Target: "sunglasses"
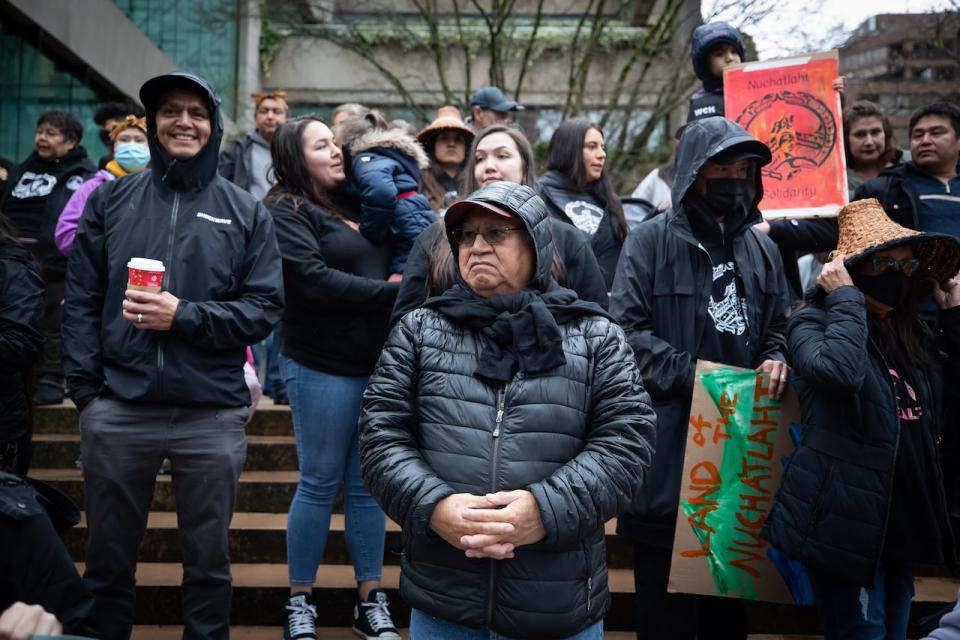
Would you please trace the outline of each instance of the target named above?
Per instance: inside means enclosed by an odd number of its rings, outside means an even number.
[[[486,243],[492,246],[501,244],[505,242],[510,232],[525,229],[522,227],[513,227],[500,226],[496,227],[490,227],[482,231],[474,230],[469,230],[461,227],[453,230],[452,233],[453,238],[459,246],[468,247],[472,247],[478,235],[482,235]]]
[[[910,276],[917,270],[921,262],[919,258],[898,259],[882,256],[876,256],[872,258],[872,264],[875,270],[879,273],[884,273],[898,271],[902,271],[905,275]]]

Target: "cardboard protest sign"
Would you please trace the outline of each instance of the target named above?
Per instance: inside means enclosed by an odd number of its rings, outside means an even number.
[[[834,216],[848,200],[840,98],[832,85],[838,77],[838,59],[836,50],[793,58],[736,65],[724,70],[724,97],[726,117],[736,122],[770,147],[773,161],[762,169],[764,193],[760,206],[765,218]]]
[[[793,391],[789,388],[780,402],[772,400],[767,392],[768,381],[754,371],[700,360],[697,369],[688,430],[668,591],[787,603],[808,602],[806,579],[800,566],[771,547],[759,534],[770,508],[784,468],[799,436],[799,404]]]

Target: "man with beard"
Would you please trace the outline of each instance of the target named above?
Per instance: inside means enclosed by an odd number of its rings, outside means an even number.
[[[676,174],[671,192],[672,210],[635,227],[624,244],[613,285],[610,310],[626,333],[657,414],[656,452],[648,480],[618,523],[618,533],[634,540],[638,639],[746,638],[748,622],[740,600],[699,596],[666,596],[696,360],[701,359],[760,370],[770,375],[769,394],[778,399],[787,385],[784,325],[790,299],[780,256],[773,242],[752,227],[761,217],[757,207],[762,197],[760,168],[771,161],[770,149],[732,121],[714,116],[687,124],[679,142]]]

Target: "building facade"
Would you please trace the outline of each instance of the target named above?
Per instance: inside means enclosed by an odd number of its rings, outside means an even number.
[[[845,103],[863,99],[875,102],[892,120],[896,134],[902,146],[907,146],[907,128],[910,114],[922,105],[939,100],[948,100],[960,103],[960,60],[957,39],[960,28],[960,12],[924,14],[885,14],[874,16],[861,23],[840,50],[840,72],[846,76]]]

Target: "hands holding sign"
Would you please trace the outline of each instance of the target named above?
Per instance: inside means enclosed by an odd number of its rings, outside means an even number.
[[[534,496],[530,491],[516,490],[478,496],[464,493],[451,495],[437,503],[430,522],[430,527],[451,545],[466,552],[467,557],[503,559],[513,558],[516,547],[537,542],[544,537],[545,531]]]

